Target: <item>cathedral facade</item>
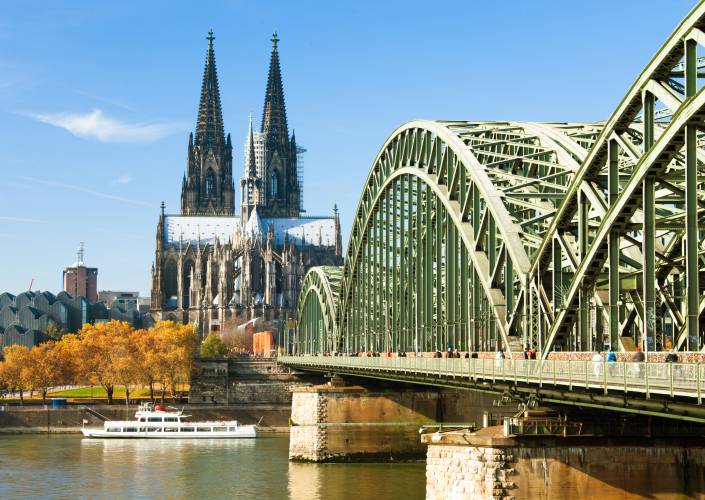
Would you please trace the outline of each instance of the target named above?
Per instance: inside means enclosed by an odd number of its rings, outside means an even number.
[[[319,265],[342,265],[342,244],[339,217],[335,206],[331,216],[311,217],[302,215],[302,190],[299,164],[303,149],[297,146],[294,134],[289,136],[276,32],[272,39],[272,49],[260,132],[253,131],[251,118],[244,150],[244,169],[240,184],[240,213],[236,214],[235,185],[233,179],[233,148],[230,134],[225,135],[213,43],[214,37],[210,31],[195,134],[189,136],[186,171],[183,178],[180,215],[167,214],[163,203],[157,226],[155,259],[152,268],[151,310],[155,320],[167,319],[197,324],[202,335],[221,329],[229,317],[245,320],[261,317],[267,320],[286,319],[294,316],[301,282],[308,268]]]

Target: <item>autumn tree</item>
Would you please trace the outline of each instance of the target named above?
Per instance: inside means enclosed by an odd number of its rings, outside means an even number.
[[[11,390],[10,383],[9,375],[5,368],[5,363],[0,362],[0,394],[5,395]]]
[[[200,356],[205,358],[218,357],[222,357],[226,355],[228,351],[228,348],[221,338],[215,333],[211,332],[201,344],[200,349]]]
[[[159,345],[157,332],[151,328],[149,329],[143,329],[135,330],[132,335],[135,344],[137,348],[137,361],[139,368],[139,382],[149,385],[151,402],[155,400],[154,393],[154,384],[159,381],[160,372],[159,371]]]
[[[4,354],[5,360],[2,364],[3,376],[6,384],[12,392],[19,391],[21,404],[24,400],[24,391],[30,389],[29,381],[25,378],[27,374],[26,368],[30,360],[29,348],[21,345],[11,345],[4,348]]]
[[[23,367],[23,377],[27,382],[30,387],[40,392],[43,403],[46,403],[46,398],[49,388],[55,386],[64,384],[69,381],[71,376],[69,362],[66,356],[63,355],[61,348],[56,342],[48,342],[32,347],[28,356],[27,361]]]
[[[81,363],[81,377],[84,381],[101,386],[105,389],[109,404],[113,404],[113,395],[115,386],[124,384],[135,372],[128,366],[131,355],[130,350],[122,340],[130,338],[133,329],[128,323],[120,321],[109,321],[111,322],[93,325],[85,324],[79,333],[80,339],[79,355]],[[131,362],[136,365],[134,357]]]
[[[140,379],[140,368],[138,347],[134,340],[132,328],[128,331],[123,331],[120,329],[116,329],[116,333],[110,340],[110,348],[108,354],[111,377],[117,384],[122,385],[125,389],[125,404],[129,406],[129,387]]]
[[[170,321],[160,321],[152,328],[157,336],[157,348],[158,371],[162,384],[162,403],[164,399],[165,386],[169,388],[175,401],[176,389],[176,384],[182,381],[188,381],[194,356],[199,343],[199,339],[192,325],[183,325]]]
[[[64,334],[56,344],[64,363],[64,374],[67,384],[72,383],[76,383],[80,378],[82,362],[80,356],[81,340],[79,336],[75,334]]]

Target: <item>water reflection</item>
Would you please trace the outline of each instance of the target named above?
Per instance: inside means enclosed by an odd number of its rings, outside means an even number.
[[[193,491],[193,483],[200,483],[202,478],[213,477],[216,485],[224,486],[228,483],[220,482],[215,476],[219,474],[226,476],[236,473],[243,467],[228,468],[228,461],[238,463],[243,456],[250,456],[256,444],[254,439],[230,439],[226,440],[210,439],[82,439],[81,444],[81,462],[91,461],[101,484],[91,485],[102,491],[110,491],[117,474],[140,487],[140,495],[150,498],[158,497],[164,493],[164,488],[175,493]],[[154,474],[163,474],[167,476],[155,481]],[[205,488],[210,489],[214,486],[208,484]],[[209,470],[203,470],[206,465]]]
[[[402,498],[406,500],[425,499],[425,462],[388,464],[376,463],[327,464],[289,463],[288,467],[288,486],[289,498],[293,500],[325,500],[329,499],[354,500],[385,498]]]
[[[264,437],[253,440],[125,439],[82,439],[77,436],[35,436],[0,436],[0,498],[125,498],[216,499],[231,498],[244,499],[361,500],[369,498],[401,498],[411,500],[424,498],[425,482],[425,468],[423,463],[397,464],[301,464],[288,462],[288,436]]]

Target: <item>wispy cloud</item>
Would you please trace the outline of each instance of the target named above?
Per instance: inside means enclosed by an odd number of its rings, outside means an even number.
[[[49,222],[44,220],[29,218],[20,217],[6,216],[0,216],[0,222],[7,222],[30,223],[35,223],[44,224]]]
[[[79,186],[62,182],[55,181],[23,176],[18,176],[15,178],[47,186],[79,192],[90,195],[123,203],[147,207],[152,208],[156,208],[153,204],[146,202],[125,197],[97,191]]]
[[[75,92],[80,95],[96,101],[98,101],[117,107],[121,108],[127,111],[133,112],[137,112],[137,108],[133,104],[116,99],[114,99],[95,94],[78,89],[76,89]]]
[[[139,123],[129,123],[108,117],[99,109],[95,109],[88,113],[24,113],[25,115],[38,121],[62,128],[74,135],[83,138],[96,139],[102,142],[150,142],[155,141],[177,132],[184,130],[186,127],[182,124],[171,122]]]
[[[114,184],[118,184],[125,185],[131,182],[132,181],[132,177],[130,174],[126,173],[121,175],[113,181]]]

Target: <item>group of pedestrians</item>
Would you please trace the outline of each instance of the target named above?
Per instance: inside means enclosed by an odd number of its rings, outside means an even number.
[[[607,364],[607,375],[612,376],[622,374],[616,372],[617,354],[611,350],[606,353],[606,359],[603,352],[595,352],[592,358],[594,374],[599,378],[602,374],[603,365]],[[629,359],[623,359],[624,362],[629,363],[624,365],[625,375],[630,376],[634,376],[640,378],[644,372],[644,366],[643,364],[646,360],[646,356],[643,350],[639,346]],[[675,363],[679,361],[678,355],[672,348],[663,361],[670,363]]]
[[[606,359],[602,352],[595,352],[592,358],[593,364],[593,369],[595,376],[599,378],[602,374],[603,365],[606,360],[607,366],[607,374],[611,376],[614,375],[615,366],[617,359],[616,353],[610,349],[607,353]],[[642,358],[641,361],[644,361],[643,357],[643,353],[639,349],[636,353],[640,353]]]

